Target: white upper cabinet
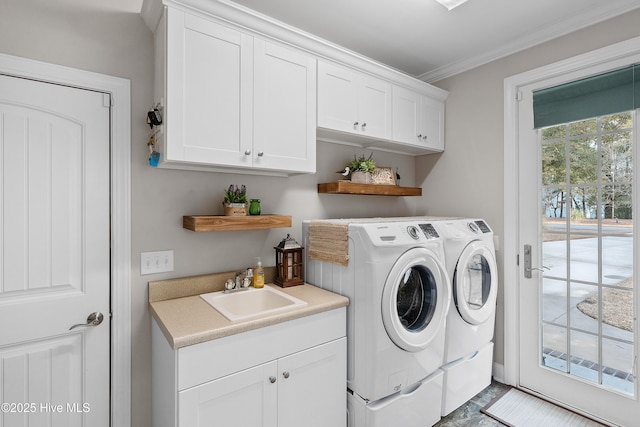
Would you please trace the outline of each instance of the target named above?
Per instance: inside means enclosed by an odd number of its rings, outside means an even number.
[[[385,81],[350,69],[318,60],[318,127],[339,131],[370,138],[391,139],[391,84]]]
[[[448,92],[369,59],[231,2],[220,0],[143,0],[142,17],[155,34],[155,101],[163,105],[164,126],[158,137],[161,155],[161,167],[275,175],[314,173],[316,169],[316,140],[413,155],[441,152],[444,148],[444,106]]]
[[[185,169],[219,170],[218,168],[235,168],[237,172],[286,174],[287,173],[315,173],[316,86],[316,65],[314,57],[290,47],[257,38],[228,26],[172,8],[166,8],[166,66],[165,86],[156,98],[164,98],[164,110],[165,135],[161,135],[162,166]]]
[[[435,152],[444,150],[444,104],[421,94],[398,86],[393,86],[393,140],[413,146],[417,149],[433,150]]]

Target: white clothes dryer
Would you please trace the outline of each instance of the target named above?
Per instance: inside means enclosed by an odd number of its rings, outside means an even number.
[[[446,219],[433,224],[443,236],[447,269],[451,280],[452,296],[452,306],[448,314],[445,346],[444,371],[443,415],[447,415],[490,384],[493,358],[493,341],[498,283],[498,275],[492,231],[483,219]]]
[[[405,221],[401,218],[383,219],[324,220],[334,224],[347,224],[348,252],[349,260],[346,266],[310,259],[313,237],[313,221],[303,221],[303,237],[305,250],[305,281],[312,284],[346,296],[351,300],[347,310],[347,375],[349,427],[384,425],[383,419],[394,419],[398,425],[422,427],[433,424],[440,419],[442,373],[439,369],[444,360],[445,322],[451,299],[449,280],[444,260],[443,242],[433,226],[425,221]],[[374,419],[380,420],[381,424],[375,424]]]

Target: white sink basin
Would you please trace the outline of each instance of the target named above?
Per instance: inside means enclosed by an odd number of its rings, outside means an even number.
[[[215,309],[231,321],[235,321],[257,316],[270,314],[288,310],[307,305],[306,302],[268,286],[260,289],[252,288],[245,290],[229,293],[225,293],[222,291],[199,295]]]

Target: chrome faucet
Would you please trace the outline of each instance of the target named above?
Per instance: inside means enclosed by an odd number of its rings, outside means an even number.
[[[246,272],[243,271],[235,273],[235,279],[228,279],[225,284],[224,293],[230,293],[240,291],[247,290],[251,281],[250,278],[252,275],[252,271],[249,267]],[[241,277],[244,273],[245,275],[244,279]]]

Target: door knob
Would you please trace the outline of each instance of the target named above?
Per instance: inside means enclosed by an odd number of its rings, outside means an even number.
[[[99,312],[92,312],[87,318],[87,322],[83,324],[76,324],[70,327],[69,330],[73,330],[74,328],[81,327],[97,326],[102,323],[102,322],[104,318],[103,314]]]

